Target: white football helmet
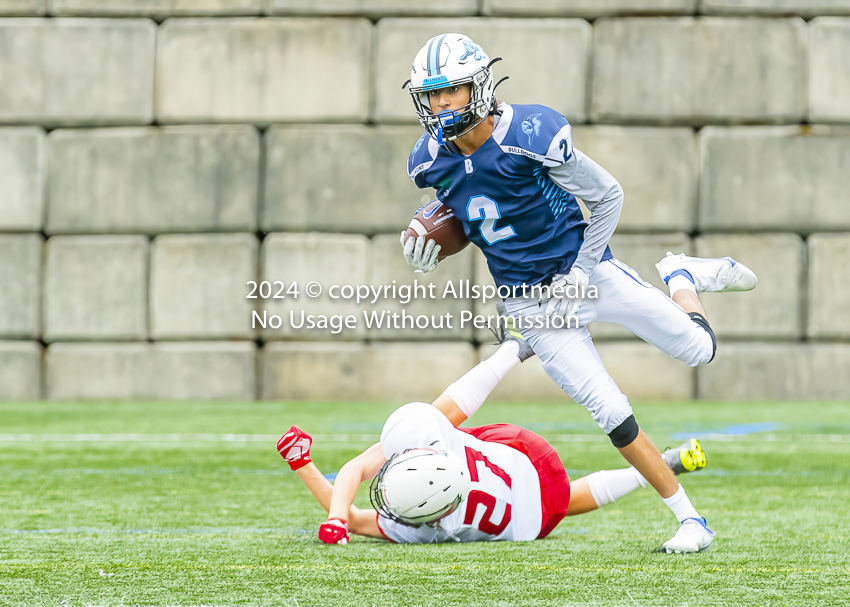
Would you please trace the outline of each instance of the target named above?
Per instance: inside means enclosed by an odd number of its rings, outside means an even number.
[[[441,519],[454,511],[467,497],[470,486],[469,473],[463,460],[457,455],[441,450],[430,448],[416,448],[392,457],[384,465],[371,484],[370,497],[373,507],[386,517],[403,524],[416,527]]]
[[[495,85],[491,65],[501,58],[491,60],[482,48],[467,36],[459,33],[445,33],[431,38],[417,53],[412,67],[409,90],[421,124],[441,145],[466,133],[482,122],[495,107]],[[432,112],[429,99],[429,91],[463,84],[471,84],[470,99],[468,104],[454,111],[441,112],[436,115]]]

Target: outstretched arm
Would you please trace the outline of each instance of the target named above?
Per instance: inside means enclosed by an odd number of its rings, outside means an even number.
[[[336,519],[348,522],[351,532],[372,537],[383,537],[377,525],[376,518],[376,511],[371,509],[361,510],[353,506],[357,491],[361,483],[374,478],[386,461],[379,442],[348,462],[341,468],[332,486],[332,492],[327,509],[329,520]]]
[[[311,460],[310,451],[312,443],[312,437],[294,425],[278,442],[278,450],[325,511],[329,512],[335,489]],[[377,513],[372,509],[360,509],[353,506],[353,495],[347,512],[338,518],[348,524],[351,532],[372,537],[383,537],[377,525],[376,519]],[[379,444],[375,444],[351,462],[355,461],[369,454],[373,457],[375,453],[383,457]],[[340,475],[344,480],[346,475],[340,471]],[[357,485],[353,491],[356,495]],[[380,469],[379,465],[375,472]]]
[[[329,511],[331,497],[333,490],[333,485],[328,481],[317,467],[312,462],[295,471],[298,476],[325,511]]]

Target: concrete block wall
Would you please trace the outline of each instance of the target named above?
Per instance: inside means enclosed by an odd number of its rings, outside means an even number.
[[[847,57],[850,52],[850,20],[841,18],[821,17],[813,20],[811,24],[810,61],[810,84],[809,99],[811,120],[818,122],[847,122],[850,118],[850,76]],[[846,11],[850,15],[850,7]]]
[[[350,300],[334,299],[328,286],[353,286],[369,284],[371,269],[372,253],[369,239],[362,235],[325,235],[313,233],[280,233],[268,235],[263,241],[261,257],[261,280],[270,284],[271,298],[262,298],[261,287],[253,294],[257,299],[265,328],[260,329],[261,336],[268,341],[287,339],[306,340],[364,340],[367,336],[367,330],[363,322],[358,322],[355,328],[350,329],[341,325],[339,332],[327,328],[311,327],[301,316],[340,316],[361,315],[368,307]],[[319,276],[326,287],[318,298],[311,298],[302,290]],[[273,320],[266,320],[266,315],[277,315],[285,320],[280,327],[275,327]],[[286,292],[295,284],[299,292]]]
[[[43,130],[37,127],[24,127],[18,128],[0,127],[0,173],[3,177],[0,181],[0,231],[40,231],[43,224],[45,165],[46,155],[45,134]]]
[[[368,115],[372,25],[367,19],[325,19],[245,18],[241,19],[169,19],[159,28],[156,63],[156,98],[157,118],[164,123],[248,122],[267,124],[275,122],[363,122]]]
[[[40,344],[29,341],[0,341],[0,401],[31,401],[38,400],[42,393],[41,377],[42,363],[42,348]]]
[[[52,131],[48,138],[48,155],[52,159],[47,176],[48,207],[45,231],[49,234],[90,233],[143,233],[153,235],[163,232],[255,231],[260,177],[260,133],[251,125],[232,126],[180,126],[159,128],[59,129]]]
[[[37,339],[42,335],[40,309],[42,297],[42,273],[43,237],[39,234],[0,234],[0,282],[3,286],[0,292],[0,337],[7,338]]]
[[[756,121],[770,123],[797,122],[806,117],[807,25],[801,18],[774,19],[696,18],[670,18],[615,19],[600,21],[595,28],[593,68],[592,119],[599,122],[611,121],[700,124]]]
[[[210,339],[253,339],[256,333],[251,324],[252,300],[248,299],[248,282],[257,277],[259,242],[254,234],[199,234],[195,235],[159,235],[151,243],[150,296],[150,331],[152,339],[163,340]]]
[[[147,400],[154,399],[188,399],[241,401],[253,400],[256,396],[256,345],[250,342],[164,343],[61,343],[53,344],[46,350],[44,367],[46,398],[51,400],[106,399],[112,400],[127,399]]]
[[[412,275],[401,257],[397,234],[432,193],[416,190],[405,174],[406,157],[420,133],[404,83],[414,53],[432,34],[462,30],[503,60],[495,66],[501,100],[551,105],[572,121],[575,145],[611,172],[623,185],[627,201],[611,249],[647,281],[663,288],[653,265],[666,251],[736,256],[759,273],[760,285],[753,293],[704,295],[703,300],[720,343],[716,361],[696,371],[668,358],[617,326],[590,326],[602,359],[631,400],[847,399],[850,353],[850,208],[845,179],[850,172],[850,0],[396,0],[0,0],[0,400],[39,399],[430,400],[493,348],[489,331],[456,323],[461,312],[492,315],[495,305],[469,299],[415,300],[404,306],[388,298],[364,304],[330,294],[331,285],[433,285],[438,294],[450,283],[492,284],[482,254],[471,247],[427,275]],[[513,370],[492,398],[513,401],[567,401],[535,359]],[[413,316],[453,315],[455,327],[445,330],[366,328],[363,314],[403,312]],[[354,328],[294,329],[289,313],[359,319]],[[304,287],[314,279],[324,287],[320,296],[307,296]],[[279,328],[257,325],[264,316],[283,319]]]
[[[407,176],[407,159],[412,145],[422,133],[420,126],[313,125],[303,126],[271,126],[265,133],[265,167],[264,196],[260,222],[261,230],[268,232],[288,231],[347,232],[371,235],[398,231],[410,221],[410,209],[415,209],[431,199],[429,195],[418,190]]]
[[[44,293],[42,299],[44,326],[43,338],[46,342],[81,339],[94,340],[142,340],[148,337],[147,323],[148,309],[147,285],[149,240],[142,236],[105,235],[101,236],[57,236],[47,240],[44,253],[45,263]]]
[[[824,230],[850,230],[850,205],[846,205],[846,176],[850,170],[850,130],[846,127],[816,125],[812,126],[704,128],[700,133],[701,169],[699,226],[704,231],[790,231],[802,233]]]
[[[575,146],[615,175],[628,196],[628,204],[624,205],[618,229],[620,233],[638,232],[679,231],[692,232],[696,227],[699,174],[699,161],[697,139],[692,129],[684,127],[661,128],[643,127],[601,126],[579,126],[572,131]]]
[[[0,122],[8,124],[38,124],[46,126],[123,124],[149,124],[153,119],[154,59],[157,29],[154,22],[146,19],[2,19],[0,23],[0,54],[3,64],[3,85],[0,89]]]

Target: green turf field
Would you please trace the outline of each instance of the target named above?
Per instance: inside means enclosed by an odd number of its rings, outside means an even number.
[[[726,404],[636,405],[638,420],[661,447],[680,443],[678,433],[713,434],[702,441],[708,455],[708,469],[683,479],[690,496],[719,537],[708,553],[683,556],[652,552],[675,531],[676,522],[651,489],[640,491],[598,512],[566,519],[547,541],[403,547],[356,537],[348,547],[322,545],[315,534],[325,515],[275,451],[275,439],[294,422],[315,434],[314,462],[328,474],[375,440],[391,405],[311,404],[0,404],[0,606],[158,605],[355,606],[557,606],[850,605],[850,404]],[[558,449],[572,477],[625,463],[579,406],[486,405],[477,415],[476,423],[514,422],[544,434]]]

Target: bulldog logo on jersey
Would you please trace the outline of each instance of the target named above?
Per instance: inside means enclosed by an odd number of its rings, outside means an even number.
[[[522,121],[521,126],[522,131],[528,136],[529,144],[530,146],[532,144],[534,136],[539,135],[541,126],[540,113],[527,115]]]
[[[421,136],[415,145],[411,154],[411,156],[415,155],[420,148],[424,142],[428,137],[428,135],[426,134]]]
[[[479,45],[469,40],[464,40],[462,41],[465,51],[458,61],[463,64],[471,56],[476,61],[481,61],[484,56],[484,51]]]

